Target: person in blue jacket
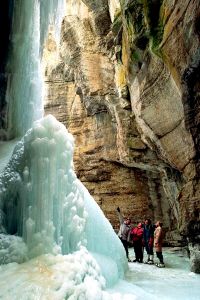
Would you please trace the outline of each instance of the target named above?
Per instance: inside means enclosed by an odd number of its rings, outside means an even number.
[[[150,219],[145,219],[145,221],[143,227],[144,231],[143,232],[143,237],[145,249],[147,253],[148,257],[147,261],[144,263],[153,264],[154,264],[153,257],[153,252],[154,238],[154,234],[155,226],[153,225],[152,224]]]

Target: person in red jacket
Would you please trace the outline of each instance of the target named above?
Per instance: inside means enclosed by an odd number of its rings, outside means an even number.
[[[142,263],[143,261],[143,232],[142,223],[138,223],[137,227],[132,228],[131,233],[135,255],[135,260],[133,260],[133,262],[137,262]]]

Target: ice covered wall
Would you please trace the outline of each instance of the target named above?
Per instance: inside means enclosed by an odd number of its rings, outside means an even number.
[[[105,286],[105,278],[107,286],[114,284],[123,274],[127,266],[125,252],[118,238],[110,225],[92,198],[76,177],[73,168],[73,139],[64,126],[51,116],[41,119],[43,112],[42,98],[43,94],[41,68],[41,56],[46,33],[54,27],[54,40],[58,39],[61,17],[64,12],[64,0],[41,1],[37,0],[31,1],[15,0],[13,8],[13,20],[9,63],[7,67],[9,73],[9,83],[6,97],[8,104],[8,129],[5,135],[8,139],[24,136],[15,148],[12,157],[0,176],[0,226],[1,230],[0,255],[0,264],[27,262],[29,270],[29,260],[38,261],[37,257],[46,254],[50,259],[49,265],[56,265],[52,253],[59,260],[63,256],[63,264],[67,261],[66,269],[56,273],[65,287],[62,296],[55,296],[59,299],[63,299],[69,295],[73,296],[79,293],[91,293],[86,299],[97,297],[90,290],[90,282],[98,284],[97,292],[101,295],[101,291]],[[25,290],[24,299],[30,299],[40,288],[32,283],[32,273],[30,272],[28,283],[20,283],[25,289],[19,289],[20,299]],[[44,283],[41,294],[43,297],[46,292]],[[6,289],[4,296],[9,298],[9,293]],[[23,273],[23,265],[18,269]],[[77,292],[76,285],[81,285]],[[4,272],[10,271],[5,267]],[[33,285],[29,291],[29,284]],[[41,258],[43,265],[45,259]],[[117,254],[113,258],[113,252]],[[41,271],[40,265],[37,271]]]
[[[64,125],[58,122],[53,116],[50,115],[40,120],[35,122],[32,127],[18,144],[9,163],[2,174],[0,180],[1,191],[0,198],[1,215],[3,216],[0,226],[4,229],[2,236],[3,239],[8,239],[11,235],[20,236],[22,240],[17,237],[13,237],[8,244],[13,245],[17,245],[23,250],[14,256],[11,252],[9,261],[9,251],[7,245],[2,245],[2,254],[0,250],[0,260],[3,264],[6,250],[8,258],[6,262],[10,262],[15,261],[19,262],[39,256],[46,253],[57,254],[69,254],[86,247],[98,263],[102,273],[106,279],[107,285],[112,285],[123,276],[127,263],[124,250],[120,241],[111,226],[94,200],[86,189],[77,178],[73,168],[73,139],[72,135],[68,133]]]
[[[6,102],[8,103],[7,112],[7,131],[5,135],[8,139],[18,136],[22,136],[31,126],[34,121],[42,117],[43,113],[43,105],[41,100],[43,96],[43,81],[41,73],[41,67],[40,63],[43,46],[46,34],[50,25],[56,28],[55,36],[58,38],[62,17],[64,12],[65,2],[64,0],[55,0],[47,1],[33,0],[29,1],[19,0],[13,0],[13,17],[10,40],[11,40],[7,67],[8,79],[6,98]]]
[[[0,6],[0,27],[4,29],[0,31],[0,45],[1,43],[0,52],[0,136],[1,140],[4,135],[5,122],[6,116],[6,101],[5,97],[7,84],[8,75],[6,71],[6,66],[8,58],[9,40],[10,30],[11,30],[13,6],[13,0],[9,0],[5,1],[1,1]]]

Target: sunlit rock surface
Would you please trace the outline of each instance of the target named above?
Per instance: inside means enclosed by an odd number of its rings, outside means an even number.
[[[139,1],[83,1],[69,2],[63,23],[60,49],[54,50],[60,58],[59,62],[51,63],[44,57],[46,81],[45,111],[53,113],[66,125],[76,138],[75,165],[78,175],[84,182],[115,228],[118,226],[115,211],[116,206],[121,206],[124,214],[132,215],[135,222],[146,216],[164,221],[167,233],[166,238],[169,243],[176,245],[183,243],[187,234],[187,225],[194,211],[200,209],[199,196],[199,129],[198,105],[199,91],[199,1],[183,2],[157,1],[150,4]]]
[[[60,47],[53,47],[52,34],[50,33],[44,50],[43,63],[45,70],[46,86],[45,109],[46,113],[52,113],[62,122],[75,137],[76,143],[74,158],[75,168],[78,176],[87,187],[116,229],[119,225],[115,210],[117,206],[121,207],[124,213],[134,217],[134,221],[139,220],[145,216],[163,219],[166,227],[170,226],[171,221],[167,216],[173,202],[172,219],[177,217],[176,206],[174,202],[177,193],[177,189],[173,173],[165,171],[166,163],[159,160],[156,154],[148,148],[142,140],[136,124],[136,119],[133,113],[125,76],[125,67],[117,61],[115,53],[115,44],[112,32],[108,30],[111,22],[108,16],[108,6],[105,2],[93,4],[85,1],[71,1],[67,6],[67,14],[63,21],[61,35],[61,42]],[[118,5],[116,0],[116,9],[112,8],[114,14],[118,13]],[[101,14],[101,24],[97,21]],[[60,58],[55,61],[55,57]]]
[[[195,75],[198,69],[199,53],[199,33],[197,29],[198,25],[199,1],[192,2],[187,1],[183,4],[180,0],[173,4],[169,1],[164,1],[162,5],[159,1],[151,5],[144,6],[136,1],[129,5],[125,3],[122,6],[122,12],[121,16],[123,25],[122,44],[122,62],[126,67],[127,81],[130,88],[131,95],[132,107],[137,119],[137,123],[142,134],[143,140],[158,153],[159,157],[166,161],[171,167],[176,169],[183,174],[181,183],[178,188],[179,190],[178,197],[180,208],[178,223],[180,228],[183,233],[192,214],[195,210],[199,210],[199,202],[198,197],[199,193],[197,184],[199,175],[198,166],[198,119],[195,112],[198,108],[191,103],[198,103],[198,88],[196,83],[199,79]],[[189,205],[185,203],[189,200]],[[140,26],[136,27],[139,22]],[[149,32],[148,36],[145,34]]]

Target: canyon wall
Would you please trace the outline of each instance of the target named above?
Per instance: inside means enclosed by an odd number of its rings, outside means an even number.
[[[191,1],[131,0],[133,1],[117,0],[69,0],[67,4],[66,15],[62,24],[61,41],[58,45],[53,37],[53,28],[50,32],[44,49],[43,64],[46,91],[45,102],[45,112],[55,115],[57,119],[64,123],[75,138],[74,164],[77,175],[85,185],[116,229],[118,225],[116,210],[118,206],[122,209],[122,213],[131,217],[134,223],[149,217],[155,220],[162,219],[166,232],[166,240],[169,244],[178,245],[184,244],[186,239],[197,246],[193,256],[196,260],[199,249],[194,227],[199,225],[200,196],[199,179],[200,175],[199,160],[199,119],[200,13],[200,5],[197,0]],[[191,252],[195,248],[191,245]]]

